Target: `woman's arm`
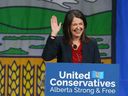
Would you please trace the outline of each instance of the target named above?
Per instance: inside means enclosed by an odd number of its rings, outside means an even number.
[[[101,61],[100,54],[97,42],[94,38],[93,40],[94,46],[94,63],[101,63]]]
[[[56,38],[54,39],[51,38],[51,36],[49,36],[46,42],[46,44],[43,51],[42,58],[47,61],[51,60],[55,58],[56,58],[57,52],[57,43],[55,42],[57,42]]]
[[[48,38],[46,42],[46,43],[45,47],[43,51],[42,58],[47,61],[48,59],[48,61],[53,59],[56,58],[57,52],[57,40],[56,39],[58,38],[56,38],[59,31],[60,31],[61,27],[61,23],[60,22],[58,26],[57,16],[56,18],[56,16],[52,16],[51,21],[51,30],[52,30],[49,37]]]

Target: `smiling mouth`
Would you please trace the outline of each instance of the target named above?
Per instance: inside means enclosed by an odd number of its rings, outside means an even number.
[[[82,32],[82,28],[77,29],[73,30],[77,33],[81,33]]]

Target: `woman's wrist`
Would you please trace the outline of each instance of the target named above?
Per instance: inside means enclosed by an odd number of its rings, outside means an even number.
[[[50,37],[52,39],[56,39],[56,37],[57,35],[52,33],[52,31]]]
[[[56,37],[57,36],[57,32],[51,32],[51,36],[55,36]]]
[[[56,36],[50,35],[51,40],[52,39],[56,39]]]

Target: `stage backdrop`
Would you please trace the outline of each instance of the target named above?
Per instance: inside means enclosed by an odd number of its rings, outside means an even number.
[[[119,96],[128,96],[128,74],[127,76],[128,70],[128,41],[127,43],[128,35],[128,0],[117,0],[117,12],[116,16],[117,14],[116,26],[117,24],[116,29],[117,30],[116,33],[116,54],[117,52],[116,57],[116,63],[119,64],[120,64],[120,92]]]
[[[50,19],[52,15],[56,15],[60,23],[60,20],[63,24],[64,17],[67,11],[71,9],[78,9],[82,11],[86,17],[87,19],[88,24],[87,31],[86,30],[87,35],[91,37],[96,38],[100,50],[100,54],[102,59],[102,62],[105,63],[110,64],[112,55],[111,54],[112,45],[111,44],[111,39],[112,29],[111,31],[112,23],[112,19],[111,21],[112,15],[112,0],[0,0],[0,74],[0,82],[1,86],[0,87],[0,93],[3,95],[15,96],[18,95],[23,96],[21,95],[34,96],[38,95],[42,96],[44,95],[43,91],[45,90],[37,84],[41,83],[41,79],[44,73],[45,68],[42,57],[41,56],[44,47],[48,36],[51,31],[50,26]],[[62,35],[62,31],[61,30],[60,35]],[[55,59],[52,61],[55,62]]]

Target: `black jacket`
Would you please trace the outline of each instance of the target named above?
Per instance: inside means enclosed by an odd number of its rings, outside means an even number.
[[[51,36],[49,36],[46,43],[45,47],[43,51],[42,58],[47,61],[51,60],[57,57],[57,62],[68,62],[68,63],[72,62],[72,49],[70,45],[68,44],[66,44],[64,43],[62,38],[64,37],[60,36],[56,37],[56,39],[54,39],[54,40],[49,37]],[[101,61],[99,52],[96,40],[91,38],[89,42],[87,43],[83,43],[82,46],[82,63],[100,63]]]

